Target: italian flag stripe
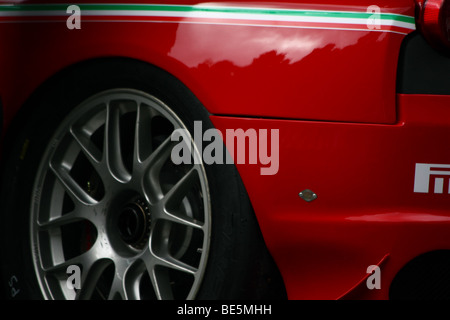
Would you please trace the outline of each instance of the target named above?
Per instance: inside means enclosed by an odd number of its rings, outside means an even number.
[[[174,5],[109,4],[108,4],[80,4],[81,14],[84,21],[123,21],[162,22],[197,23],[233,25],[244,25],[303,28],[336,29],[383,31],[402,33],[406,34],[415,29],[415,21],[414,17],[397,14],[387,13],[376,14],[368,12],[309,10],[243,7],[213,6],[200,5],[196,6]],[[71,14],[66,12],[69,5],[58,4],[56,5],[0,5],[0,22],[43,21],[60,20],[53,18],[58,17],[66,18]]]

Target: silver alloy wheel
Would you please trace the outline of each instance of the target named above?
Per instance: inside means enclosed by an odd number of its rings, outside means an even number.
[[[173,130],[186,128],[178,116],[165,104],[152,96],[140,91],[125,89],[116,89],[103,92],[76,107],[59,126],[45,152],[37,173],[32,194],[30,230],[34,267],[42,294],[48,299],[194,299],[201,285],[209,254],[211,225],[211,207],[206,173],[197,149],[194,147],[192,164],[174,165],[170,159],[171,151],[176,142],[171,140]],[[68,287],[68,268],[72,265],[78,266],[81,271],[80,289]]]

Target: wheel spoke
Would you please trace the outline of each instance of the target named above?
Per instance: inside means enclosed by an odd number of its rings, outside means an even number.
[[[171,208],[175,208],[180,205],[181,201],[185,198],[194,185],[197,178],[197,171],[195,167],[193,167],[176,183],[164,197],[164,201],[166,209]]]
[[[152,139],[151,124],[154,113],[150,107],[144,104],[140,104],[138,107],[136,119],[135,139],[134,144],[134,156],[133,163],[135,167],[139,167],[150,155],[152,152]]]
[[[73,266],[75,265],[81,267],[80,289],[76,293],[75,299],[90,299],[98,283],[100,278],[105,270],[112,262],[106,251],[101,249],[98,241],[92,248],[74,257],[64,261],[56,263],[51,266],[43,266],[43,270],[47,275],[58,274],[65,274],[69,266]],[[54,259],[61,259],[61,254],[57,258],[55,255]]]
[[[157,257],[157,261],[156,264],[165,267],[179,271],[183,272],[184,273],[190,274],[195,276],[197,272],[197,268],[191,266],[185,263],[180,260],[176,259],[169,255],[167,255],[163,258],[161,257]]]
[[[101,162],[102,158],[102,153],[97,147],[89,138],[86,134],[84,134],[73,128],[71,128],[70,132],[72,136],[75,140],[81,149],[83,153],[92,165],[97,169],[99,166]]]
[[[61,216],[55,217],[48,220],[44,222],[38,222],[38,226],[41,230],[45,230],[60,227],[66,225],[83,220],[90,220],[90,211],[86,208],[80,209],[76,207],[74,210]]]
[[[121,301],[122,300],[128,300],[128,296],[125,289],[123,284],[123,280],[120,275],[119,275],[115,273],[109,294],[107,300],[118,300],[119,297]]]
[[[92,261],[88,264],[84,264],[81,278],[81,286],[79,291],[77,292],[76,297],[77,300],[84,300],[92,298],[92,296],[97,286],[102,275],[106,269],[112,262],[106,258],[102,260]]]
[[[124,300],[140,300],[140,282],[143,275],[146,270],[144,264],[137,260],[129,264],[125,264],[122,262],[116,262],[114,267],[116,267],[112,284],[111,289],[109,293],[108,300],[113,300],[119,297]]]
[[[190,227],[198,229],[203,230],[204,226],[204,223],[200,221],[178,212],[173,211],[169,212],[166,211],[158,217],[161,219],[164,219],[172,222],[181,224]]]
[[[122,156],[121,143],[120,125],[120,121],[121,111],[119,107],[121,105],[116,105],[112,103],[107,104],[107,109],[106,124],[105,129],[104,154],[106,157],[106,163],[109,171],[112,176],[119,181],[124,182],[128,181],[131,176],[124,164]]]
[[[170,283],[170,278],[168,274],[168,270],[163,268],[157,268],[155,264],[155,260],[152,256],[150,259],[145,259],[145,265],[148,273],[155,293],[158,300],[173,300],[174,298],[172,289]]]
[[[62,166],[57,167],[52,163],[50,163],[49,167],[56,177],[62,184],[64,188],[72,199],[76,202],[80,202],[86,205],[92,205],[98,202],[88,194],[75,180],[70,174],[69,170]]]
[[[94,255],[92,250],[89,250],[77,256],[59,263],[57,263],[51,266],[43,266],[43,271],[47,273],[52,273],[65,272],[67,268],[68,267],[72,265],[82,265],[84,269],[85,268],[89,269],[92,264],[97,260]]]
[[[155,213],[156,217],[168,220],[172,222],[179,223],[191,227],[199,229],[203,229],[204,224],[202,222],[183,214],[180,214],[178,209],[180,205],[183,200],[188,194],[192,189],[197,179],[198,172],[194,166],[174,185],[164,197],[162,201],[163,203],[163,210],[159,210]]]
[[[149,169],[144,176],[143,186],[145,195],[150,203],[154,204],[163,198],[163,193],[161,185],[159,176],[161,169],[167,160],[170,156],[174,144],[169,137],[151,154],[151,155],[145,162]]]
[[[170,229],[170,225],[167,225],[167,227],[157,235],[153,234],[149,242],[149,251],[151,255],[151,259],[155,265],[173,269],[179,271],[190,274],[195,275],[197,271],[197,269],[187,264],[180,260],[176,259],[170,254],[169,245]]]

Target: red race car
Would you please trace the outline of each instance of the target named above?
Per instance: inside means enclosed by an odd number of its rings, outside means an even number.
[[[218,1],[205,3],[188,0],[158,2],[80,1],[75,4],[61,1],[0,0],[0,108],[2,140],[1,149],[1,279],[8,298],[25,299],[388,299],[450,298],[450,33],[450,0],[386,0]]]

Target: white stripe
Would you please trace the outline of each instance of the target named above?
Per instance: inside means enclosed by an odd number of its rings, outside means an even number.
[[[175,22],[167,21],[159,20],[161,21],[147,20],[90,20],[89,22],[127,22],[131,23],[136,22],[146,23],[144,22],[155,23],[172,23],[189,24],[210,25],[233,26],[263,27],[279,28],[302,29],[311,29],[328,30],[351,31],[360,31],[383,32],[393,33],[397,34],[406,35],[409,33],[405,32],[391,30],[369,29],[367,27],[355,28],[334,27],[324,26],[311,26],[275,25],[271,24],[249,23],[248,24],[244,23],[210,22],[201,22],[179,21]]]
[[[206,12],[183,12],[161,11],[124,10],[86,10],[82,12],[84,16],[101,16],[146,17],[169,17],[176,18],[221,19],[236,20],[265,21],[303,23],[345,24],[358,25],[368,25],[368,19],[354,18],[318,17],[283,15],[258,14],[238,13]],[[37,17],[41,16],[54,17],[68,17],[70,14],[50,10],[48,11],[22,11],[16,12],[12,11],[0,12],[0,17]],[[403,28],[411,30],[415,30],[415,24],[392,20],[380,19],[377,21],[382,26],[391,26]],[[367,28],[367,30],[376,31],[380,30]],[[347,28],[341,28],[345,30],[351,30]],[[333,27],[329,29],[339,29]],[[255,23],[255,26],[260,25]],[[357,28],[354,30],[361,30]]]
[[[232,13],[224,12],[212,12],[196,11],[184,12],[162,11],[125,10],[84,10],[81,15],[88,16],[115,16],[144,17],[162,17],[185,18],[199,18],[239,20],[262,21],[293,22],[319,23],[340,24],[367,25],[369,19],[358,18],[315,17],[305,16],[266,14]],[[11,17],[31,17],[46,16],[50,17],[65,16],[69,16],[66,12],[47,10],[49,11],[10,11],[0,12],[0,16]],[[394,26],[414,30],[415,24],[393,20],[379,19],[378,22],[384,26]]]
[[[366,27],[356,28],[333,27],[325,26],[311,26],[279,25],[256,23],[233,23],[221,22],[181,21],[148,20],[94,20],[86,20],[85,23],[93,22],[96,23],[160,23],[186,24],[207,25],[232,26],[260,27],[280,28],[301,29],[329,30],[348,31],[360,31],[383,32],[398,34],[407,36],[408,32],[404,32],[392,30],[370,29]],[[58,21],[52,20],[41,20],[37,21],[23,20],[17,20],[13,21],[0,21],[0,23],[7,23],[11,24],[18,23],[58,23]]]

